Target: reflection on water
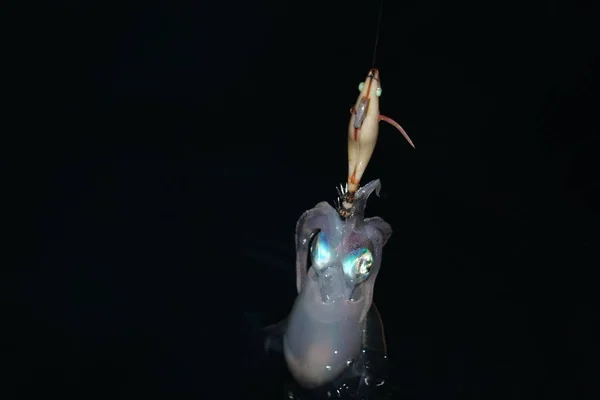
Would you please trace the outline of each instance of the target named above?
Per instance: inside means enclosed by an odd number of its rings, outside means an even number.
[[[257,317],[247,314],[246,318],[249,326],[247,332],[249,340],[247,353],[245,359],[245,372],[247,384],[247,393],[253,397],[295,400],[330,399],[362,399],[375,400],[392,398],[393,387],[392,383],[394,377],[389,374],[387,357],[379,352],[364,350],[360,358],[347,369],[344,374],[331,383],[319,388],[310,390],[305,389],[295,382],[288,370],[281,349],[281,336],[274,333],[273,329],[262,329],[257,327],[263,323]]]
[[[290,378],[285,385],[285,398],[291,400],[326,399],[387,399],[391,398],[391,386],[386,383],[387,377],[387,358],[383,357],[378,353],[365,350],[361,358],[367,360],[366,362],[359,361],[349,367],[347,371],[339,378],[333,382],[317,389],[309,390],[304,389]]]

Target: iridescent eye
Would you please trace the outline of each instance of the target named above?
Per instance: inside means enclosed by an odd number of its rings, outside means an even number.
[[[382,92],[382,88],[380,87],[379,86],[376,90],[376,96],[379,97],[381,96]]]
[[[323,232],[318,232],[314,238],[310,249],[312,265],[317,269],[321,269],[328,265],[332,258],[332,253],[331,248]]]
[[[371,251],[366,248],[362,248],[353,251],[345,257],[343,264],[343,270],[345,275],[355,283],[359,283],[368,278],[373,262],[373,257]]]
[[[358,87],[360,92],[362,92],[362,91],[364,87],[364,82],[361,82]]]

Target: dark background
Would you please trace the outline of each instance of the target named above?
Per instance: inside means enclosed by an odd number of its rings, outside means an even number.
[[[26,154],[12,169],[24,223],[33,222],[24,254],[35,259],[17,271],[10,301],[13,317],[4,358],[10,365],[7,398],[25,398],[34,393],[81,398],[266,398],[282,384],[274,379],[270,391],[253,383],[260,366],[248,368],[248,314],[259,315],[261,323],[275,323],[288,313],[295,297],[294,232],[296,219],[320,200],[334,201],[334,186],[346,180],[346,134],[349,112],[371,63],[378,1],[254,1],[174,4],[166,1],[120,4],[72,1],[33,12],[19,35],[31,38],[22,67],[27,76],[29,118],[43,127],[21,136]],[[597,375],[595,291],[600,217],[597,102],[599,88],[598,5],[591,2],[426,2],[411,0],[385,3],[377,59],[382,79],[381,111],[404,125],[418,148],[412,151],[398,132],[383,123],[377,148],[363,182],[381,178],[386,197],[371,199],[366,213],[383,217],[393,226],[374,295],[386,327],[398,399],[472,399],[592,398]]]

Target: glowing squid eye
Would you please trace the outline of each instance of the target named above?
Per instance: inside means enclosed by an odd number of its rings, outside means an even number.
[[[364,87],[364,82],[360,82],[358,88],[361,93]]]
[[[380,87],[379,86],[376,90],[376,96],[379,97],[381,96],[382,92],[382,88]]]
[[[311,257],[312,265],[317,269],[321,269],[327,266],[331,261],[332,257],[332,253],[330,245],[327,240],[325,236],[322,232],[319,232],[314,238],[310,248]]]
[[[345,275],[356,284],[366,280],[370,274],[372,263],[373,265],[373,257],[371,251],[365,247],[354,251],[347,255],[343,263],[343,270]]]

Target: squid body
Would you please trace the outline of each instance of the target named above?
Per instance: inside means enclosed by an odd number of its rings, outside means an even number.
[[[390,225],[378,217],[364,219],[364,209],[369,195],[374,191],[380,192],[380,181],[376,180],[360,188],[356,193],[351,216],[343,219],[337,210],[326,202],[322,202],[304,213],[297,222],[296,233],[296,259],[298,295],[288,319],[283,338],[283,351],[288,368],[297,382],[305,388],[316,388],[332,382],[350,370],[360,375],[360,368],[365,365],[361,357],[368,350],[377,351],[385,356],[385,342],[381,320],[375,307],[372,303],[374,286],[382,258],[382,249],[392,232]]]

